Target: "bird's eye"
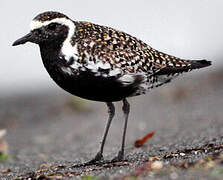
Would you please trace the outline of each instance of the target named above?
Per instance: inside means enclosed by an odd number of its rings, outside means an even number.
[[[57,26],[57,24],[56,23],[52,23],[48,25],[47,28],[52,31],[53,30],[55,30]]]
[[[41,34],[42,32],[42,30],[40,29],[36,29],[34,32],[37,34]]]

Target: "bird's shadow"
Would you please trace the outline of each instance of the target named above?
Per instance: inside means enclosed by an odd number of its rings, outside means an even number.
[[[97,161],[93,162],[91,161],[83,163],[77,164],[72,165],[71,168],[82,168],[91,166],[102,167],[102,168],[105,167],[103,168],[108,167],[115,167],[126,166],[130,164],[130,161],[126,160],[120,161],[107,160],[103,160],[101,161]]]

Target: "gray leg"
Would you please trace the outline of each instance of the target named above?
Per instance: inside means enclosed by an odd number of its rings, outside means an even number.
[[[124,157],[124,153],[125,141],[127,126],[129,113],[130,111],[130,105],[126,99],[123,99],[123,105],[122,109],[124,113],[125,120],[123,133],[122,140],[121,150],[118,152],[118,156],[113,159],[112,161],[116,162],[117,161],[122,161]]]
[[[95,158],[90,161],[89,163],[93,163],[92,164],[101,160],[103,160],[103,152],[104,146],[108,132],[113,118],[115,114],[115,107],[113,103],[111,102],[107,102],[106,105],[107,103],[109,117],[107,122],[105,130],[101,144],[100,149],[100,151],[96,154]]]

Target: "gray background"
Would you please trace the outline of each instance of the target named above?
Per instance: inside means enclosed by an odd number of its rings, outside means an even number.
[[[222,34],[223,30],[223,10],[223,0],[189,0],[185,1],[181,0],[139,0],[135,1],[125,0],[112,0],[108,1],[104,0],[85,0],[77,1],[73,0],[59,1],[40,0],[36,1],[26,1],[22,0],[18,1],[0,0],[0,7],[1,26],[0,31],[1,47],[0,60],[0,93],[4,93],[4,95],[9,95],[26,91],[38,91],[39,88],[56,88],[56,85],[50,79],[43,67],[41,60],[38,46],[32,44],[28,44],[24,46],[16,47],[11,46],[12,42],[28,32],[29,30],[29,24],[33,17],[42,12],[48,10],[56,10],[64,13],[74,20],[83,20],[113,27],[120,30],[127,32],[139,38],[160,51],[183,58],[200,59],[206,58],[213,61],[214,65],[209,70],[216,67],[221,63],[223,44]]]
[[[126,159],[133,162],[133,166],[111,168],[106,168],[96,171],[89,171],[90,167],[82,169],[73,169],[65,168],[64,171],[79,171],[85,174],[114,177],[121,177],[135,171],[139,164],[148,161],[149,157],[158,156],[161,161],[169,163],[187,161],[196,161],[204,158],[209,155],[205,149],[209,143],[211,148],[223,143],[223,113],[222,109],[223,105],[223,67],[222,60],[223,40],[222,36],[223,28],[223,0],[139,0],[135,1],[127,0],[110,0],[48,1],[44,0],[28,1],[21,1],[0,0],[0,15],[1,19],[0,34],[1,43],[0,64],[0,129],[7,129],[7,135],[3,138],[8,144],[10,158],[4,162],[0,162],[0,171],[7,168],[11,169],[11,173],[5,174],[0,174],[0,179],[13,179],[21,174],[27,173],[39,169],[42,163],[49,163],[55,166],[63,164],[67,167],[71,165],[85,162],[91,159],[97,152],[107,117],[106,106],[102,103],[81,101],[65,92],[52,81],[43,66],[41,60],[38,46],[28,43],[24,46],[12,47],[12,42],[29,32],[30,20],[39,13],[48,10],[56,10],[64,13],[74,20],[84,20],[116,28],[122,30],[139,38],[160,51],[183,58],[194,59],[207,59],[213,61],[213,65],[187,74],[166,85],[151,91],[147,95],[129,99],[131,106],[126,143]],[[121,110],[121,103],[116,103],[116,114],[110,130],[105,148],[105,159],[112,159],[119,150],[123,124],[123,114]],[[213,179],[212,168],[198,171],[174,168],[181,179],[197,179],[203,175],[204,179]],[[134,148],[134,141],[155,130],[155,136],[148,141],[142,148]],[[167,160],[163,156],[178,151],[183,152],[186,156]],[[188,150],[200,147],[205,153],[191,154]],[[163,174],[163,179],[170,179],[170,174]],[[145,179],[151,179],[150,173],[147,173]],[[217,152],[212,148],[209,153]],[[190,178],[194,174],[194,178]]]

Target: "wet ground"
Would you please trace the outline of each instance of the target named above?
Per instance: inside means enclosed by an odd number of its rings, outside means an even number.
[[[129,99],[131,106],[127,135],[125,162],[117,163],[106,163],[98,166],[74,167],[73,166],[90,160],[97,152],[107,118],[107,110],[105,104],[96,102],[84,101],[73,97],[59,89],[40,90],[38,94],[30,93],[19,96],[0,97],[0,129],[6,129],[7,133],[4,139],[8,144],[8,156],[0,159],[0,179],[64,179],[68,178],[97,179],[133,179],[137,177],[144,179],[222,179],[223,175],[223,67],[213,72],[208,73],[204,71],[186,74],[169,84],[153,90],[146,95]],[[117,112],[109,133],[103,157],[107,160],[112,159],[119,150],[124,119],[121,110],[121,103],[116,103]],[[152,131],[156,132],[154,136],[140,148],[134,147],[134,141]]]

